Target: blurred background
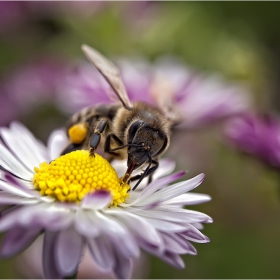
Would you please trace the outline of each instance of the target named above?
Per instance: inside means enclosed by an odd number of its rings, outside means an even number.
[[[279,167],[259,156],[250,155],[228,140],[225,129],[239,113],[271,114],[277,121],[280,107],[280,2],[74,2],[10,2],[0,2],[0,125],[7,125],[14,120],[22,122],[40,139],[46,144],[51,130],[62,127],[71,113],[78,110],[83,104],[75,94],[88,93],[84,103],[89,106],[95,103],[95,92],[87,89],[88,84],[74,76],[80,74],[76,67],[87,62],[79,46],[84,42],[113,59],[141,59],[142,63],[152,65],[161,57],[170,56],[190,70],[194,77],[200,77],[186,107],[191,111],[197,107],[196,116],[202,116],[199,122],[194,121],[192,125],[187,125],[174,131],[171,147],[165,156],[176,159],[177,169],[187,169],[189,178],[202,172],[206,174],[206,179],[196,192],[210,194],[212,202],[192,208],[212,216],[215,224],[207,225],[203,231],[212,241],[207,244],[194,244],[198,251],[198,256],[183,256],[187,268],[181,271],[173,269],[156,258],[144,255],[137,265],[141,267],[133,276],[137,278],[279,278],[280,240],[280,176]],[[0,278],[10,278],[41,277],[36,263],[26,271],[22,268],[23,258],[18,257],[11,260],[0,260]],[[82,278],[103,277],[89,270],[84,263]],[[227,85],[233,85],[237,88],[236,93],[228,96]],[[80,89],[71,94],[71,83]],[[185,120],[196,119],[190,112]],[[219,110],[224,111],[219,116],[214,115]],[[195,98],[196,91],[201,93],[199,98]],[[144,85],[135,81],[135,87]],[[224,100],[218,109],[214,106]],[[133,77],[128,81],[134,86]]]

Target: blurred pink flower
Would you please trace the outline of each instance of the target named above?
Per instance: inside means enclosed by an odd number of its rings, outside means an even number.
[[[244,112],[251,106],[250,94],[243,87],[226,83],[222,78],[214,75],[206,77],[191,70],[177,60],[165,57],[157,60],[153,65],[142,59],[117,59],[116,63],[120,69],[121,75],[131,101],[142,101],[152,104],[158,104],[155,96],[165,92],[171,95],[175,105],[182,116],[183,120],[179,127],[186,128],[193,128]],[[60,59],[45,57],[21,66],[12,72],[5,75],[0,86],[0,97],[4,110],[9,112],[1,120],[1,124],[6,124],[21,114],[35,107],[39,104],[48,103],[58,107],[63,113],[72,114],[85,107],[101,103],[109,103],[118,100],[107,82],[91,64],[82,62],[78,63],[64,61]]]
[[[237,118],[230,120],[227,125],[226,130],[226,135],[228,140],[237,148],[244,152],[255,156],[264,161],[268,164],[279,169],[280,165],[280,123],[279,118],[268,115],[260,115],[249,113],[251,114],[244,114]]]
[[[219,75],[205,76],[195,72],[173,58],[162,57],[157,60],[155,64],[151,64],[144,60],[140,59],[129,60],[125,59],[118,59],[116,62],[120,69],[121,75],[131,101],[143,101],[149,103],[156,104],[155,96],[159,95],[163,92],[170,94],[174,102],[183,118],[183,121],[180,126],[186,128],[192,128],[244,112],[251,106],[251,100],[250,95],[243,86],[227,83]],[[59,98],[62,109],[70,113],[74,113],[84,107],[99,103],[108,102],[112,102],[109,96],[114,96],[109,85],[93,66],[87,63],[82,63],[73,68],[72,72],[66,75],[66,80],[59,90]]]
[[[50,58],[45,57],[29,63],[23,64],[13,71],[6,73],[2,80],[0,87],[1,113],[1,118],[0,123],[5,124],[16,118],[21,114],[43,103],[54,103],[56,94],[56,90],[58,86],[64,79],[65,68],[67,67],[65,62],[54,57]]]
[[[4,32],[13,28],[17,26],[22,23],[25,17],[25,16],[23,12],[23,7],[24,3],[23,2],[15,1],[0,1],[0,32]]]
[[[98,11],[107,3],[100,1],[35,1],[0,1],[0,32],[8,32],[12,29],[21,28],[23,23],[26,23],[31,20],[43,18],[42,19],[51,17],[62,16],[73,16],[81,18],[87,18],[91,16]]]

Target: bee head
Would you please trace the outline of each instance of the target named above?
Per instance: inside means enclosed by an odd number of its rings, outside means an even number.
[[[152,158],[160,154],[167,148],[168,142],[168,138],[166,134],[162,130],[152,127],[147,123],[141,120],[136,120],[138,121],[133,122],[129,128],[127,137],[128,143],[128,166],[133,164],[135,169],[139,167],[146,162],[150,162]]]

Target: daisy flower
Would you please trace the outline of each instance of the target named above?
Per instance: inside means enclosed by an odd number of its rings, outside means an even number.
[[[280,122],[278,118],[268,114],[264,115],[260,115],[251,113],[247,113],[240,116],[229,121],[227,124],[225,133],[229,143],[234,145],[238,149],[248,154],[255,156],[271,166],[278,168],[280,167]]]
[[[220,75],[204,75],[189,68],[174,57],[160,57],[153,65],[144,59],[116,59],[115,62],[119,69],[130,100],[133,101],[141,101],[158,105],[159,99],[161,99],[156,97],[164,92],[169,94],[182,117],[182,121],[180,125],[183,128],[193,128],[235,115],[245,111],[251,107],[251,98],[247,89],[243,86],[225,81]],[[58,90],[59,94],[58,98],[61,110],[65,110],[69,113],[73,113],[91,104],[104,103],[108,103],[115,99],[110,86],[94,67],[88,63],[81,63],[73,67],[73,69],[65,77],[65,81]]]
[[[138,259],[141,248],[180,270],[185,266],[180,254],[196,254],[196,250],[190,241],[204,243],[210,240],[200,232],[202,224],[213,222],[210,217],[200,212],[184,209],[184,205],[191,205],[209,201],[210,197],[202,194],[188,193],[203,181],[205,175],[201,174],[191,179],[175,183],[186,172],[178,172],[172,175],[162,176],[170,173],[175,165],[168,160],[162,160],[155,180],[150,184],[135,191],[129,191],[129,185],[120,185],[117,172],[109,163],[100,156],[90,157],[87,151],[76,151],[61,157],[57,157],[67,141],[63,131],[56,131],[51,135],[47,148],[41,143],[21,124],[15,122],[8,128],[1,128],[0,159],[1,170],[0,193],[1,216],[0,221],[0,231],[5,232],[0,249],[1,257],[11,257],[24,249],[43,233],[44,237],[42,259],[45,278],[63,278],[73,276],[77,271],[83,251],[87,247],[95,264],[105,271],[112,271],[117,278],[130,278],[133,260]]]

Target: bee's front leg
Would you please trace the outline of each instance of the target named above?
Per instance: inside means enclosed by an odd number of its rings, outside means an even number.
[[[105,152],[110,154],[113,155],[119,155],[113,151],[115,151],[123,148],[123,141],[117,137],[114,133],[110,133],[107,137],[105,141],[104,150]],[[120,146],[120,147],[113,149],[111,147],[111,138],[113,138]]]
[[[156,160],[152,160],[151,162],[144,172],[140,174],[134,176],[130,178],[129,182],[135,181],[138,180],[138,181],[135,186],[134,186],[132,190],[135,190],[141,182],[145,177],[149,176],[148,181],[148,185],[151,182],[153,173],[158,167],[159,166],[159,162]],[[152,164],[155,166],[151,167],[151,165]]]
[[[89,145],[90,151],[91,156],[94,156],[95,151],[97,148],[100,142],[101,138],[101,134],[105,129],[108,123],[108,120],[106,119],[102,119],[98,124],[94,132],[89,141]]]

